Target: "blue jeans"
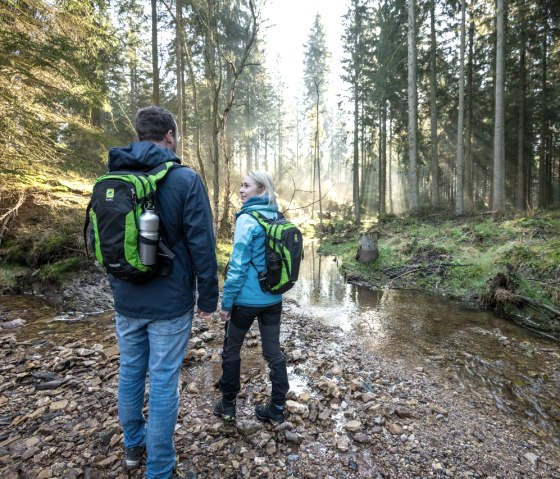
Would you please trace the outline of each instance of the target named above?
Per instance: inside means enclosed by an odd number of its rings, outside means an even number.
[[[118,388],[118,412],[124,435],[124,448],[146,445],[147,454],[146,479],[167,479],[171,477],[176,460],[175,448],[173,439],[179,408],[179,378],[181,365],[185,355],[192,326],[193,310],[186,314],[177,318],[166,320],[158,320],[131,318],[116,314],[116,331],[120,354],[120,362]],[[146,378],[149,369],[149,396],[147,421],[143,413]]]

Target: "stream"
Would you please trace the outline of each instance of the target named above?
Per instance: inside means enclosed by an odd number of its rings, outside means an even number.
[[[372,290],[364,286],[349,284],[339,271],[337,258],[317,255],[314,242],[307,246],[298,284],[284,296],[289,303],[297,303],[297,308],[321,324],[341,329],[342,333],[358,337],[364,346],[375,354],[402,362],[447,384],[460,394],[470,395],[473,400],[492,403],[514,420],[520,421],[536,435],[549,438],[560,446],[560,345],[542,339],[514,324],[489,313],[468,307],[439,295],[411,290]],[[25,320],[27,324],[15,330],[0,330],[0,335],[16,333],[19,341],[56,340],[75,336],[79,327],[79,338],[95,340],[106,335],[113,326],[111,311],[69,317],[58,313],[42,299],[34,296],[20,295],[1,297],[0,313]],[[212,376],[219,375],[219,364],[213,364]]]
[[[510,417],[520,420],[537,435],[549,438],[560,446],[560,345],[541,338],[511,322],[485,311],[472,308],[439,295],[413,290],[372,290],[364,286],[349,284],[339,271],[337,258],[317,255],[314,244],[308,246],[298,283],[286,296],[295,300],[306,313],[310,314],[323,324],[340,328],[344,331],[359,337],[366,348],[379,355],[407,363],[410,367],[420,369],[450,382],[454,389],[481,402],[492,402]]]

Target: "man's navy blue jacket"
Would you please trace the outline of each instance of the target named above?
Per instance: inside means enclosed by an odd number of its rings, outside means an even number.
[[[218,298],[218,281],[214,234],[211,209],[206,191],[199,175],[188,167],[177,167],[170,170],[158,184],[156,195],[156,205],[160,219],[160,229],[175,255],[170,276],[157,276],[146,283],[137,285],[120,280],[109,275],[110,282],[113,293],[115,310],[120,314],[131,318],[152,319],[171,319],[182,315],[193,309],[195,302],[195,291],[198,287],[198,306],[202,311],[211,312],[216,310]],[[173,151],[148,141],[134,143],[124,148],[112,148],[109,153],[109,171],[137,170],[149,170],[163,162],[172,161],[180,164],[180,160]]]

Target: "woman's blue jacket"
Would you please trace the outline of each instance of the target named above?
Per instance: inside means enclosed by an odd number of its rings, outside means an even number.
[[[234,305],[255,307],[272,305],[282,301],[282,295],[263,292],[260,287],[258,279],[258,271],[265,271],[265,231],[253,216],[247,213],[256,210],[268,218],[277,218],[278,208],[275,203],[269,205],[268,196],[252,196],[237,214],[235,227],[233,247],[229,262],[229,267],[223,290],[222,310],[230,311]]]

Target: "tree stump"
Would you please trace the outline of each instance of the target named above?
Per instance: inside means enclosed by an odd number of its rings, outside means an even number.
[[[369,263],[375,261],[379,255],[378,250],[378,231],[370,231],[372,232],[362,233],[359,240],[358,249],[356,255],[356,260],[362,263]]]

